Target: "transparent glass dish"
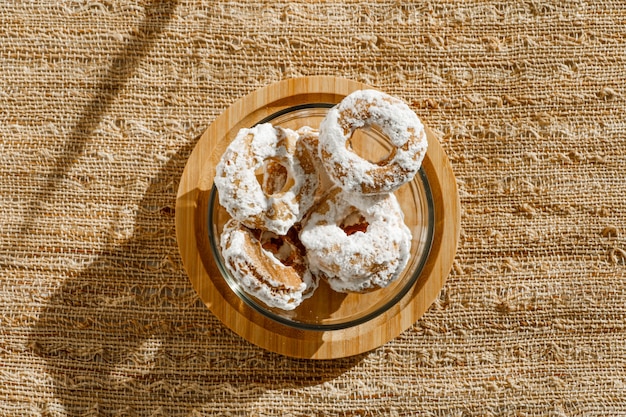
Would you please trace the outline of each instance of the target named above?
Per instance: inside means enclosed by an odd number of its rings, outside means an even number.
[[[292,327],[296,329],[325,331],[343,329],[362,324],[393,308],[417,282],[428,257],[432,243],[434,226],[434,204],[427,177],[421,169],[412,181],[402,186],[395,194],[404,212],[405,222],[412,234],[411,257],[405,269],[397,279],[387,287],[363,294],[334,292],[323,280],[313,295],[294,310],[288,311],[269,307],[243,290],[225,267],[220,248],[220,236],[223,226],[231,217],[220,204],[217,191],[213,185],[208,206],[208,231],[212,254],[221,273],[228,286],[243,302],[269,319]],[[295,130],[304,126],[318,128],[321,121],[333,104],[323,103],[313,103],[288,108],[274,113],[258,122],[271,124]],[[359,155],[372,161],[381,160],[391,152],[391,145],[386,137],[375,128],[357,129],[351,140],[352,147]]]

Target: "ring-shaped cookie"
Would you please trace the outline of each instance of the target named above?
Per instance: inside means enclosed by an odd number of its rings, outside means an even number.
[[[427,148],[427,139],[423,125],[415,113],[403,101],[384,93],[374,90],[358,90],[345,97],[341,102],[330,110],[320,125],[319,142],[320,146],[319,153],[329,175],[337,185],[347,191],[356,192],[367,195],[388,193],[396,190],[403,184],[411,180],[419,170]],[[371,162],[354,153],[347,145],[356,128],[375,126],[389,139],[392,146],[391,153],[380,162]]]
[[[216,168],[215,185],[218,191],[220,203],[232,217],[250,228],[268,230],[281,235],[286,234],[290,227],[300,220],[312,205],[319,181],[318,176],[311,154],[299,140],[298,134],[292,130],[266,124],[262,124],[248,129],[241,129],[226,150]],[[274,182],[265,178],[260,182],[258,178],[259,172],[265,169],[267,175],[278,175],[280,182],[285,183],[283,188],[267,193],[262,186]],[[272,169],[280,174],[272,174]]]
[[[248,229],[236,220],[231,219],[225,224],[220,239],[221,251],[225,266],[244,291],[260,300],[268,306],[288,310],[293,310],[305,299],[311,296],[317,287],[318,279],[309,270],[302,250],[290,235],[279,236],[271,232]]]
[[[303,221],[300,239],[306,249],[309,266],[313,274],[325,278],[334,290],[340,292],[365,292],[387,286],[399,276],[409,260],[412,234],[403,221],[404,217],[400,206],[395,196],[391,194],[376,196],[365,196],[346,193],[337,187],[328,193]]]

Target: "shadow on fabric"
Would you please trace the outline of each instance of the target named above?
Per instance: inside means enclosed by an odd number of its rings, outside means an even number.
[[[50,297],[30,335],[29,345],[33,353],[45,360],[47,372],[54,384],[55,399],[69,415],[136,413],[171,415],[209,408],[226,412],[247,411],[265,391],[316,385],[334,379],[359,363],[364,355],[329,361],[298,360],[271,353],[248,343],[221,324],[198,298],[182,268],[174,235],[174,186],[183,171],[186,160],[192,148],[192,143],[179,152],[152,182],[140,204],[133,237],[122,244],[103,252],[86,268],[75,276],[68,278]]]
[[[85,107],[67,140],[59,151],[59,156],[56,160],[53,169],[48,173],[44,185],[36,192],[21,228],[21,234],[28,234],[31,230],[33,220],[33,214],[36,210],[36,205],[49,199],[57,188],[60,182],[68,173],[77,159],[84,151],[93,133],[112,104],[144,58],[146,57],[173,16],[178,0],[153,0],[145,9],[146,14],[141,24],[133,33],[135,34],[120,53],[114,58],[110,67],[100,80],[94,92],[93,97]]]

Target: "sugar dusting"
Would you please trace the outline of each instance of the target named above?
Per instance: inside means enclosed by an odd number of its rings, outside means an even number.
[[[245,292],[257,298],[268,306],[288,310],[293,310],[305,299],[311,296],[319,283],[306,266],[306,259],[301,259],[292,266],[287,266],[271,251],[263,249],[259,241],[254,237],[252,233],[235,220],[230,220],[224,227],[220,240],[222,256],[226,267]],[[260,258],[255,257],[255,254],[260,254]]]
[[[291,226],[300,220],[313,203],[319,180],[315,171],[311,168],[312,162],[302,163],[301,158],[309,158],[305,153],[304,145],[298,143],[299,135],[293,130],[274,127],[270,124],[262,124],[253,128],[240,130],[238,134],[228,147],[217,166],[214,182],[218,190],[220,203],[232,217],[250,227],[267,229],[279,234],[285,234]],[[266,196],[256,176],[256,171],[263,167],[264,161],[271,158],[282,161],[294,183],[286,190]]]
[[[360,292],[376,288],[384,287],[397,278],[408,261],[412,236],[410,231],[403,221],[403,214],[395,196],[391,194],[380,196],[364,196],[349,194],[337,188],[332,190],[317,208],[309,216],[299,236],[306,249],[310,267],[314,273],[322,271],[335,291],[344,292],[349,291]],[[351,215],[357,209],[368,224],[366,232],[358,231],[348,235],[340,226],[342,220]]]
[[[381,194],[395,191],[399,187],[412,179],[419,169],[427,148],[427,140],[423,125],[415,113],[401,100],[375,90],[359,90],[347,96],[336,106],[331,109],[320,125],[320,153],[326,170],[335,183],[346,190],[366,194]],[[346,143],[356,129],[373,125],[379,127],[397,150],[387,163],[380,165],[366,160],[346,148]]]

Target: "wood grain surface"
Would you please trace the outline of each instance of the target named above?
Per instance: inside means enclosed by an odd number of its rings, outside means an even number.
[[[233,104],[210,125],[196,145],[188,160],[180,181],[176,204],[176,232],[179,249],[188,275],[195,289],[204,303],[223,323],[246,340],[271,351],[298,358],[329,359],[355,355],[378,347],[397,336],[418,320],[438,295],[449,273],[456,251],[460,227],[459,199],[454,176],[447,158],[436,137],[427,129],[429,148],[422,165],[429,182],[434,204],[434,230],[429,256],[416,283],[393,307],[365,322],[345,328],[329,330],[299,329],[271,319],[252,308],[233,292],[222,276],[212,256],[209,239],[207,215],[215,168],[222,154],[239,129],[252,126],[268,116],[287,108],[310,103],[337,103],[352,91],[369,87],[361,83],[339,78],[318,76],[290,79],[273,84],[249,94]],[[360,302],[370,302],[375,295],[371,293],[363,296],[348,295],[338,308],[347,311]]]

